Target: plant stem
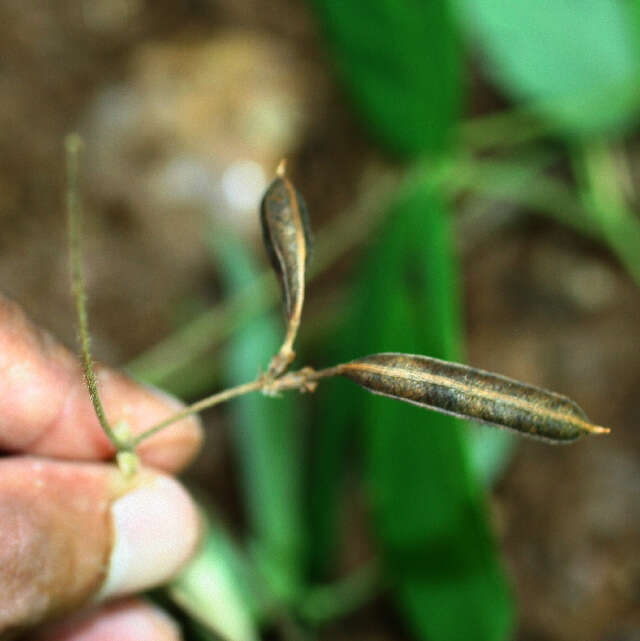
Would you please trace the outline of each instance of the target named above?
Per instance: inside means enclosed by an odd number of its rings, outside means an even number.
[[[161,385],[205,351],[217,345],[235,329],[240,319],[275,302],[278,295],[276,284],[270,273],[265,272],[251,285],[229,298],[220,305],[208,310],[130,362],[125,369],[135,377],[155,385]],[[399,180],[394,172],[376,172],[367,182],[356,205],[327,225],[318,235],[317,248],[309,270],[309,281],[322,274],[341,256],[364,239],[382,216]]]
[[[318,380],[339,375],[342,370],[342,364],[316,371],[308,367],[297,371],[291,372],[276,379],[263,375],[254,380],[222,391],[194,403],[143,432],[132,440],[132,447],[136,447],[143,441],[176,422],[196,413],[238,397],[260,390],[269,395],[276,395],[283,391],[295,389],[302,391],[313,391]]]
[[[529,143],[544,137],[553,135],[559,128],[548,120],[535,115],[531,111],[520,108],[474,117],[461,122],[458,128],[458,134],[464,147],[469,151],[484,151],[493,147],[506,146]]]
[[[624,154],[616,157],[613,145],[609,141],[596,141],[574,148],[572,157],[575,171],[580,185],[580,194],[586,210],[599,233],[613,250],[636,283],[640,285],[640,258],[637,253],[640,246],[640,222],[636,213],[628,205],[625,198],[625,192],[621,177],[620,161],[624,162]]]
[[[135,377],[155,385],[162,386],[204,352],[216,346],[235,329],[240,319],[273,303],[277,298],[276,284],[269,273],[264,273],[250,286],[229,298],[223,303],[206,311],[128,363],[125,369]],[[412,166],[401,171],[386,169],[372,170],[355,205],[334,219],[319,232],[316,245],[317,249],[309,271],[309,281],[327,271],[337,259],[368,237],[375,226],[381,219],[398,186],[409,183],[415,177],[416,167]],[[472,151],[533,141],[543,136],[553,134],[552,125],[522,110],[512,110],[465,120],[459,127],[459,135],[464,148]],[[513,189],[506,196],[533,206],[540,205],[545,210],[581,228],[580,218],[572,215],[571,207],[565,208],[568,199],[565,193],[549,193],[545,190],[549,185],[543,183],[527,190]],[[481,160],[461,181],[455,172],[450,177],[453,191],[474,187],[473,180],[483,180],[482,171],[479,176],[476,169],[483,166]],[[488,175],[486,184],[479,187],[492,195],[494,180],[503,177]],[[418,163],[418,171],[430,171],[429,163]],[[501,191],[499,182],[496,190]]]
[[[91,401],[100,424],[104,432],[116,449],[120,450],[124,449],[122,444],[109,424],[100,398],[91,354],[90,337],[89,331],[81,247],[82,223],[78,184],[78,156],[83,144],[79,135],[74,133],[67,136],[65,142],[67,173],[67,190],[66,197],[68,230],[70,251],[72,291],[75,305],[84,373]]]
[[[529,207],[575,229],[586,236],[598,238],[598,229],[589,219],[581,202],[567,185],[560,181],[543,174],[536,160],[533,164],[492,159],[486,160],[477,160],[470,158],[459,158],[455,172],[451,174],[445,187],[453,197],[467,191],[489,198],[511,202],[521,207]]]
[[[378,561],[374,559],[356,570],[351,574],[331,584],[316,586],[310,588],[300,606],[299,613],[304,620],[313,625],[318,625],[333,620],[341,618],[356,610],[376,596],[381,587],[381,579]]]
[[[264,385],[263,380],[259,379],[233,387],[203,399],[189,406],[152,427],[138,435],[133,441],[134,447],[139,445],[143,441],[152,436],[166,427],[182,419],[216,405],[232,399],[261,389]]]

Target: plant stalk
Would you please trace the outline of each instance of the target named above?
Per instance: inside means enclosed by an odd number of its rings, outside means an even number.
[[[172,424],[196,413],[238,397],[257,391],[270,395],[276,395],[283,391],[295,389],[302,391],[314,391],[318,380],[339,375],[342,370],[342,364],[316,371],[307,367],[275,379],[267,375],[262,375],[254,380],[222,391],[194,403],[143,432],[132,440],[132,447],[136,447],[142,442]]]
[[[75,305],[84,373],[91,401],[102,429],[117,451],[128,449],[127,444],[122,443],[108,422],[99,394],[92,358],[86,306],[86,292],[83,269],[81,248],[82,220],[78,184],[78,161],[79,153],[82,147],[82,140],[78,134],[74,133],[67,136],[65,142],[67,173],[67,189],[66,198],[68,229],[70,251],[72,291]]]

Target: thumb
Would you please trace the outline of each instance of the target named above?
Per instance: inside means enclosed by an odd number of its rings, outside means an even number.
[[[19,457],[0,459],[0,612],[0,635],[32,625],[85,604],[145,589],[165,582],[179,570],[195,550],[200,536],[200,522],[196,507],[182,486],[170,477],[145,469],[131,481],[126,481],[115,467],[103,464],[69,463]]]

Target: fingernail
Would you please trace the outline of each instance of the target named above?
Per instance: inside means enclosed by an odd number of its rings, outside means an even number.
[[[137,592],[165,583],[185,564],[196,548],[200,534],[200,519],[193,501],[179,483],[169,477],[158,475],[149,482],[140,486],[116,500],[111,507],[114,537],[107,577],[98,595],[98,600]]]

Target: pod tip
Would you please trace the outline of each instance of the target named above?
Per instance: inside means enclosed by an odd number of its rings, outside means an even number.
[[[276,175],[281,178],[284,178],[286,174],[286,159],[283,158],[278,165],[276,171]]]
[[[603,426],[593,425],[589,425],[587,429],[590,433],[597,434],[607,434],[611,432],[610,428],[605,427]]]

